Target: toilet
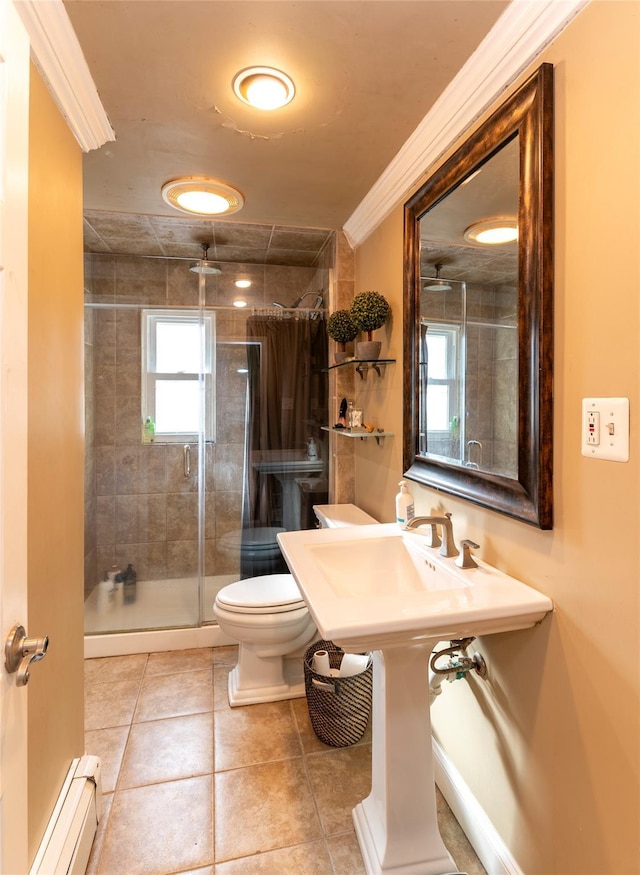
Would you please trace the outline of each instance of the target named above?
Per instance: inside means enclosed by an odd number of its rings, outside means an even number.
[[[222,631],[239,642],[238,663],[230,673],[228,687],[229,702],[231,707],[301,697],[305,695],[303,658],[306,650],[320,636],[292,575],[288,573],[273,573],[241,580],[224,587],[217,593],[213,610]],[[376,520],[352,504],[318,505],[313,508],[321,527],[375,524]]]
[[[271,574],[241,580],[222,588],[217,594],[213,609],[221,630],[239,642],[238,663],[230,673],[228,687],[229,702],[231,707],[301,697],[305,695],[303,662],[304,652],[309,644],[318,637],[317,630],[293,577],[288,574]]]

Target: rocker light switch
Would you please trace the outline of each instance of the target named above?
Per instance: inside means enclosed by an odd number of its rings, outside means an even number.
[[[629,458],[629,398],[585,398],[582,402],[582,452],[584,456],[621,462],[627,462]]]

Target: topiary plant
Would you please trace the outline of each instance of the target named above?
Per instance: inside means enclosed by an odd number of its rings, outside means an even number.
[[[351,341],[357,336],[359,330],[354,324],[347,309],[342,310],[338,310],[331,314],[327,322],[327,333],[333,340],[340,344],[342,350],[344,351],[344,344]]]
[[[385,297],[376,291],[365,291],[356,295],[351,304],[349,312],[351,319],[359,331],[366,332],[368,341],[372,341],[372,332],[385,324],[390,312],[390,306]]]

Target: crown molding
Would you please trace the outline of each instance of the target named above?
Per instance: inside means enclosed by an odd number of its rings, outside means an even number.
[[[507,9],[399,151],[346,222],[343,229],[352,247],[360,245],[397,206],[406,200],[416,183],[445,152],[543,50],[588,4],[591,0],[513,0]]]
[[[63,116],[83,151],[87,152],[115,139],[115,135],[102,104],[76,35],[63,4],[62,0],[14,0],[14,5],[28,33],[31,45],[31,54]]]

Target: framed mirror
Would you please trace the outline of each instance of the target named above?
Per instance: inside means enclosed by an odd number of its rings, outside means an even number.
[[[454,152],[405,205],[404,390],[405,394],[404,463],[405,477],[545,529],[552,528],[552,468],[553,140],[553,67],[545,63]]]

